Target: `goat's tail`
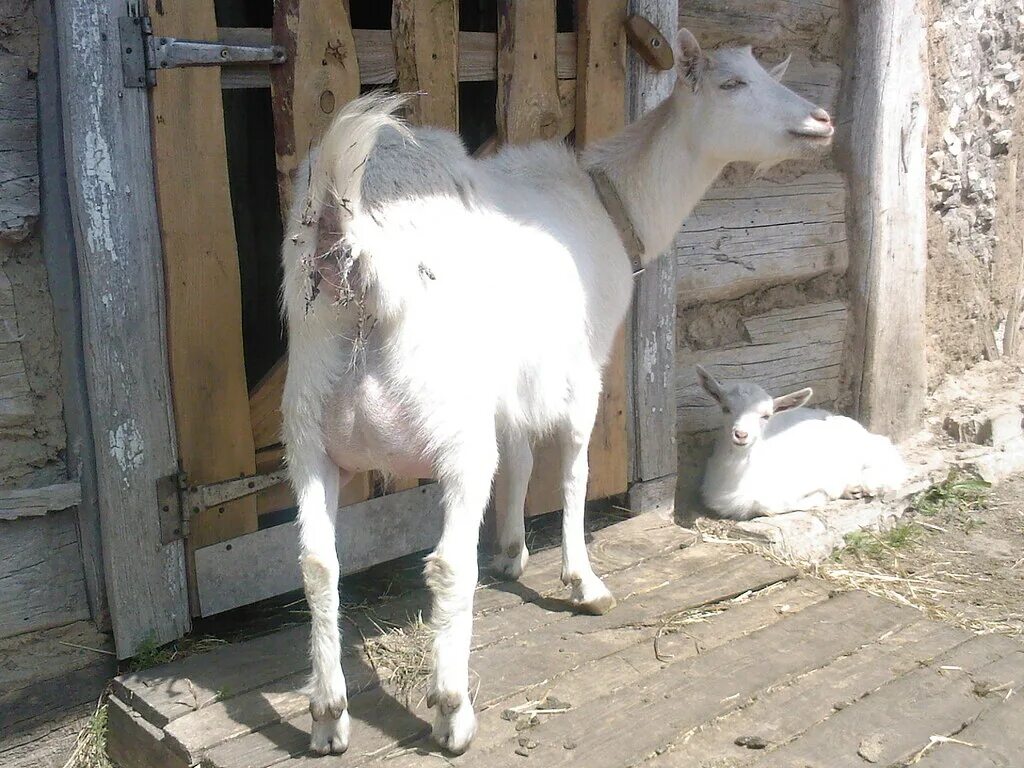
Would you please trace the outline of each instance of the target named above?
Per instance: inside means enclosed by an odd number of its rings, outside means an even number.
[[[312,274],[326,254],[336,256],[351,244],[346,238],[351,222],[362,209],[362,187],[366,162],[382,131],[389,128],[408,135],[409,129],[395,114],[412,96],[378,92],[361,96],[345,105],[331,123],[318,146],[297,170],[292,204],[286,230],[282,257],[285,275],[284,308],[290,315],[292,307],[307,306],[315,296],[315,282],[320,279]]]

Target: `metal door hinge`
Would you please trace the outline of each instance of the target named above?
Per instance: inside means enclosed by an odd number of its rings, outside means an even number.
[[[251,495],[286,481],[287,475],[285,468],[273,472],[203,485],[190,484],[185,474],[181,472],[161,478],[156,483],[157,500],[159,512],[161,543],[166,544],[188,536],[190,519],[201,512]]]
[[[239,65],[260,63],[279,64],[286,60],[285,49],[279,45],[263,46],[226,44],[214,41],[202,41],[186,40],[153,34],[150,16],[123,16],[118,19],[120,37],[122,66],[125,88],[147,88],[155,86],[157,70],[174,68]]]

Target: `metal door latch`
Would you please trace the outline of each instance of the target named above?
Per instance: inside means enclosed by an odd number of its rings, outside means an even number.
[[[152,25],[150,16],[123,16],[118,19],[122,66],[125,88],[149,88],[156,85],[156,74],[157,70],[184,67],[199,67],[241,65],[261,63],[279,64],[287,60],[283,46],[264,46],[227,44],[211,41],[185,40],[167,36],[155,36],[152,31]]]

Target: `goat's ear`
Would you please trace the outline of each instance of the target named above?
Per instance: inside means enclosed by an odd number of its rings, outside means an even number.
[[[805,388],[773,399],[773,408],[776,413],[801,407],[807,403],[813,394],[812,388]]]
[[[725,397],[721,386],[715,378],[700,365],[696,365],[696,370],[701,384],[705,391],[720,404],[724,404]]]
[[[769,74],[777,81],[781,81],[785,74],[791,62],[792,54],[789,54],[782,62],[776,65],[769,70]]]
[[[702,78],[708,67],[708,59],[702,50],[695,36],[686,28],[680,28],[676,35],[673,46],[676,62],[677,76],[688,83],[692,90],[696,92],[699,88]]]

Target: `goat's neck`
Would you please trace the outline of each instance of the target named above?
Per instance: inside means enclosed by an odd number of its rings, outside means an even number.
[[[634,228],[644,243],[643,263],[653,261],[669,247],[683,222],[721,171],[725,164],[706,156],[702,149],[698,114],[687,102],[693,100],[684,94],[674,94],[618,135],[597,145],[583,156],[584,166],[601,168],[614,185],[626,208]]]

